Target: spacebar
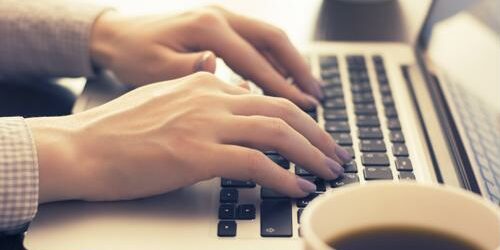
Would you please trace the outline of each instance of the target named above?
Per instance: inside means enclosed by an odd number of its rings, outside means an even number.
[[[288,199],[274,199],[272,200],[263,200],[261,204],[261,212],[260,216],[261,222],[261,237],[292,237],[292,220],[291,201]]]

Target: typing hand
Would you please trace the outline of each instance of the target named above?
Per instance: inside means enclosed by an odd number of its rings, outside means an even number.
[[[106,104],[84,112],[64,117],[38,118],[26,119],[32,129],[39,159],[40,187],[40,202],[70,199],[97,200],[113,200],[130,199],[163,193],[204,180],[219,177],[241,180],[252,180],[261,185],[293,197],[303,196],[315,190],[314,185],[284,169],[269,159],[261,150],[275,150],[293,162],[307,167],[308,171],[325,179],[336,179],[343,171],[340,158],[349,159],[348,153],[337,145],[331,137],[318,126],[314,120],[287,99],[250,94],[246,88],[225,84],[209,73],[197,73],[180,79],[157,83],[138,88]]]
[[[92,58],[97,65],[112,70],[121,80],[138,86],[143,84],[177,78],[199,71],[215,72],[215,55],[221,57],[235,72],[259,85],[269,95],[285,97],[304,109],[318,105],[314,97],[321,100],[322,96],[319,82],[313,77],[304,60],[290,42],[284,32],[277,28],[263,22],[230,12],[217,7],[209,7],[174,16],[126,17],[114,12],[106,12],[95,22],[90,46]],[[295,85],[291,85],[286,81],[286,77],[292,77]]]

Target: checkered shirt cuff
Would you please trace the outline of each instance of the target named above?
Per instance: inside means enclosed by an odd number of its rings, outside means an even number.
[[[36,213],[38,204],[38,165],[35,147],[30,130],[22,117],[10,117],[8,118],[0,118],[0,234],[18,230],[24,227],[32,220]]]

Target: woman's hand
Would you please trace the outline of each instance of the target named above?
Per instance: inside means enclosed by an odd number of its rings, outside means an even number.
[[[177,78],[198,71],[214,72],[215,68],[215,54],[223,59],[237,73],[259,85],[269,95],[285,97],[304,109],[308,109],[318,105],[314,97],[321,100],[322,96],[319,82],[312,75],[304,60],[290,42],[285,33],[279,29],[263,22],[230,12],[218,7],[210,7],[174,16],[162,16],[126,17],[114,12],[108,12],[96,20],[93,31],[90,48],[92,58],[97,65],[110,69],[123,81],[137,85]],[[291,77],[296,85],[288,84],[287,77]]]
[[[278,166],[260,151],[275,150],[293,162],[305,167],[311,172],[325,179],[334,179],[343,173],[340,157],[347,161],[349,155],[305,113],[287,99],[249,94],[248,90],[223,83],[209,73],[197,73],[180,79],[153,84],[138,88],[102,106],[77,114],[64,117],[26,119],[32,130],[37,148],[40,176],[40,202],[70,199],[97,200],[113,200],[130,199],[163,193],[204,180],[220,177],[242,180],[252,180],[261,185],[293,197],[304,196],[315,190],[315,185]]]

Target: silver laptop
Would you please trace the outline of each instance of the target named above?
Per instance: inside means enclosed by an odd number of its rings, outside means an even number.
[[[394,181],[411,180],[424,183],[437,182],[464,188],[498,204],[500,200],[500,82],[500,33],[500,20],[492,11],[499,8],[498,1],[478,1],[453,16],[448,5],[466,1],[435,1],[431,6],[418,41],[414,43],[392,42],[314,42],[306,52],[312,71],[327,83],[324,89],[326,100],[310,115],[343,146],[353,153],[353,161],[345,166],[346,173],[341,179],[326,181],[311,175],[304,169],[274,152],[267,152],[268,156],[284,168],[317,183],[317,191],[305,198],[291,199],[249,181],[239,181],[217,178],[159,196],[130,201],[92,203],[79,201],[59,202],[40,206],[38,214],[26,234],[25,245],[28,249],[266,249],[301,249],[300,236],[300,214],[309,202],[329,190],[335,190],[354,183],[364,184],[387,178]],[[108,75],[88,83],[75,108],[77,112],[104,103],[128,90]],[[231,82],[236,77],[226,68],[219,67],[217,74]]]

